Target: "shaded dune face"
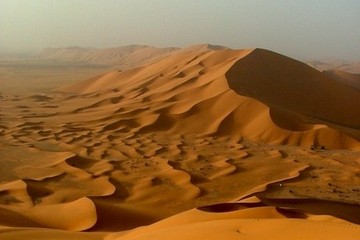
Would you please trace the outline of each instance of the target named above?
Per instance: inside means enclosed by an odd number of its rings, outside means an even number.
[[[360,134],[360,109],[355,103],[360,102],[360,91],[349,86],[349,85],[339,81],[335,81],[324,74],[316,70],[309,67],[305,64],[273,52],[261,49],[255,49],[252,53],[243,58],[238,61],[227,71],[226,75],[230,88],[242,95],[254,98],[270,106],[273,118],[279,125],[291,130],[299,131],[308,130],[307,123],[316,123],[325,124],[348,133],[359,140]],[[287,124],[283,124],[280,119],[282,116]]]
[[[355,88],[360,89],[360,74],[349,73],[341,70],[326,70],[328,71],[323,71],[324,74],[333,79],[349,85]]]

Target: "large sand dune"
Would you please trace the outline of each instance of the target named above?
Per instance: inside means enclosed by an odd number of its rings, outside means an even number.
[[[360,100],[360,90],[355,87],[357,79],[323,73],[290,58],[262,49],[234,50],[208,45],[199,45],[170,52],[145,66],[124,70],[113,71],[42,94],[27,96],[1,95],[0,130],[0,239],[191,239],[195,238],[224,239],[288,239],[290,234],[295,239],[358,239],[360,235],[360,179],[359,175],[360,153],[360,113],[357,104]]]

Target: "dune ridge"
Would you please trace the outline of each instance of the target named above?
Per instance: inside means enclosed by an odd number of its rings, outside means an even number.
[[[359,101],[359,91],[348,83],[311,68],[304,64],[273,52],[261,49],[233,50],[213,45],[198,45],[174,51],[150,63],[123,71],[115,70],[87,80],[61,87],[51,92],[26,96],[1,95],[0,124],[0,239],[48,239],[56,236],[60,239],[182,239],[198,237],[241,239],[273,238],[286,239],[288,233],[281,230],[285,228],[300,239],[308,238],[335,239],[342,234],[349,239],[357,239],[360,233],[359,220],[354,214],[359,208],[360,190],[359,167],[360,161],[359,122],[360,114],[354,103]],[[327,210],[328,206],[346,211]],[[46,216],[50,212],[56,212],[51,216]]]

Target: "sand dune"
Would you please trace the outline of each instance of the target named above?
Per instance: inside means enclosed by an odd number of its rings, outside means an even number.
[[[349,147],[357,146],[355,142],[341,132],[345,132],[355,138],[359,138],[358,124],[360,117],[359,108],[352,102],[360,102],[360,96],[359,91],[329,77],[301,63],[283,56],[261,49],[241,51],[228,50],[214,51],[196,51],[190,50],[169,57],[145,67],[122,72],[111,72],[100,77],[59,89],[61,91],[89,94],[96,92],[103,95],[103,102],[106,95],[111,99],[118,95],[123,97],[114,107],[125,104],[130,108],[129,101],[134,105],[133,109],[148,108],[141,113],[148,112],[158,119],[146,127],[152,129],[160,125],[169,132],[177,132],[207,134],[215,134],[223,132],[227,134],[260,139],[268,142],[285,143],[290,142],[306,146],[314,144],[326,146],[330,148]],[[241,94],[252,98],[241,97],[233,92],[231,88]],[[327,125],[340,131],[340,133],[322,126]],[[89,108],[97,107],[100,101],[92,104]],[[262,122],[262,128],[256,123],[255,118]],[[257,116],[252,116],[249,109],[254,109],[253,113]],[[259,100],[268,106],[263,105],[254,99]],[[335,137],[340,140],[336,142],[332,141]],[[109,95],[104,91],[115,92]],[[302,96],[305,90],[308,97]],[[329,141],[328,135],[333,136]],[[241,107],[244,103],[249,105]],[[277,62],[273,67],[272,62]],[[188,97],[194,95],[198,97]]]
[[[204,44],[169,52],[148,64],[124,71],[116,70],[45,93],[26,96],[0,95],[0,239],[191,239],[196,238],[223,239],[288,239],[289,233],[296,239],[358,239],[360,235],[359,218],[360,180],[359,175],[360,153],[360,113],[356,104],[360,99],[356,76],[340,72],[322,73],[302,63],[267,50],[259,49],[235,50]],[[86,55],[86,61],[102,61],[100,56],[75,48],[61,52],[59,48],[53,52],[54,56],[68,54],[69,59],[84,61],[77,56]],[[157,55],[157,50],[134,46],[125,50],[123,59],[131,65],[132,58]],[[109,50],[102,59],[112,59],[107,54],[121,54]],[[149,55],[140,52],[149,50]]]
[[[347,239],[353,239],[360,234],[360,229],[353,226],[346,221],[342,221],[330,216],[303,215],[293,210],[262,206],[263,207],[250,207],[240,204],[224,204],[220,207],[219,205],[207,207],[205,211],[196,209],[185,212],[154,224],[150,226],[135,230],[124,236],[111,238],[109,239],[190,239],[194,237],[212,239],[288,239],[289,235],[293,236],[297,239],[336,239],[336,235],[340,230],[346,233],[341,236]],[[326,232],[319,237],[318,231]],[[297,227],[301,227],[302,231],[299,233]],[[291,219],[287,217],[293,215]]]
[[[257,49],[250,54],[237,62],[226,74],[230,87],[238,93],[257,99],[276,109],[278,118],[281,114],[286,116],[286,123],[280,125],[285,126],[289,123],[290,118],[295,115],[295,126],[302,122],[297,119],[301,118],[304,122],[325,124],[337,128],[350,134],[359,139],[359,128],[360,110],[353,102],[360,102],[360,91],[338,81],[333,81],[325,75],[311,68],[307,68],[305,64],[296,61],[268,51]],[[296,115],[301,115],[299,116],[296,120]],[[306,91],[306,97],[303,96]]]

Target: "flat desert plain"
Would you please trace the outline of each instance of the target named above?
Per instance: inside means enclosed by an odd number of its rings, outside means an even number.
[[[331,239],[360,240],[360,100],[359,75],[339,71],[321,72],[303,63],[277,53],[262,49],[233,50],[209,45],[203,45],[162,51],[145,48],[146,59],[129,49],[127,61],[122,58],[124,68],[113,65],[60,64],[49,59],[31,63],[1,61],[0,81],[0,240],[37,239],[121,240],[160,239],[229,239],[237,240],[272,239]],[[91,60],[103,59],[92,53]]]

